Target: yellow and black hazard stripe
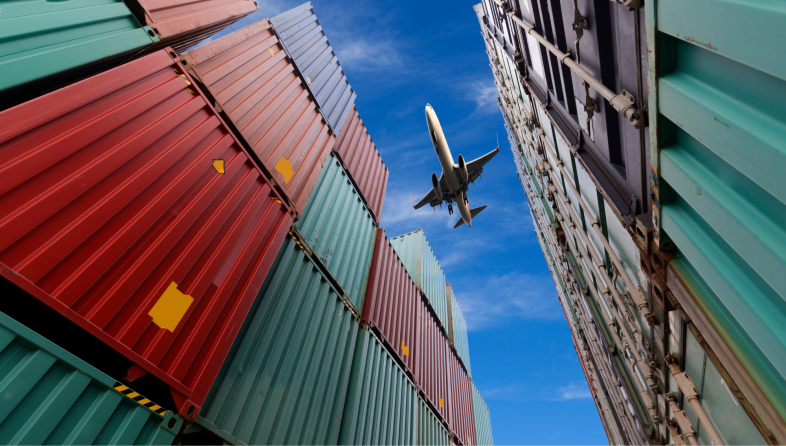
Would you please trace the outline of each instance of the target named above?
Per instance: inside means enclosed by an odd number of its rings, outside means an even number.
[[[115,382],[114,389],[125,395],[127,397],[135,401],[143,406],[160,415],[164,416],[167,410],[157,405],[143,396],[135,392],[131,389],[119,382]]]
[[[290,231],[289,234],[296,243],[298,247],[303,253],[308,255],[308,254],[305,249],[301,243],[301,242],[294,233]]]
[[[269,199],[270,198],[274,201],[278,202],[278,203],[283,205],[282,201],[280,199],[275,193],[271,192],[269,195]]]

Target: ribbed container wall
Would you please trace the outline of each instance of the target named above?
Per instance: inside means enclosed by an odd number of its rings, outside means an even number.
[[[368,329],[360,329],[342,422],[339,445],[416,445],[416,416],[418,392],[396,361]]]
[[[351,112],[338,136],[334,150],[357,186],[377,223],[379,223],[382,212],[389,172],[382,159],[355,107],[354,106]]]
[[[429,407],[425,400],[418,396],[417,403],[417,445],[432,446],[450,446],[452,442],[450,434]]]
[[[448,318],[445,274],[422,229],[391,239],[391,243],[405,266],[415,284],[422,290],[436,314],[442,327],[447,331]]]
[[[452,287],[449,283],[447,286],[447,294],[450,316],[449,337],[451,344],[455,349],[460,359],[466,370],[467,374],[471,377],[471,373],[470,356],[469,352],[467,324],[466,319],[456,298]]]
[[[295,225],[307,244],[342,288],[357,311],[362,309],[374,247],[376,231],[374,220],[336,157],[331,152],[325,164],[311,196],[300,218]]]
[[[302,212],[335,141],[315,102],[311,100],[305,84],[296,73],[293,65],[286,55],[268,20],[264,19],[206,44],[182,55],[187,70],[206,88],[208,94],[222,110],[243,141],[253,152],[271,178],[273,178],[289,202],[298,214]]]
[[[163,50],[0,113],[0,169],[3,179],[0,196],[0,274],[131,360],[130,380],[149,372],[169,387],[180,413],[196,414],[293,221],[272,187],[202,95],[176,69],[179,61]],[[213,166],[216,159],[223,160],[222,174]]]
[[[451,411],[448,355],[452,355],[447,338],[443,334],[431,314],[427,309],[425,301],[421,298],[420,303],[421,307],[418,311],[419,321],[418,334],[419,338],[415,355],[417,355],[415,373],[416,382],[434,408],[438,415],[445,421],[450,423],[450,409]]]
[[[337,444],[359,329],[359,323],[314,262],[291,239],[285,243],[224,364],[197,421],[202,426],[234,444]]]
[[[461,444],[465,446],[471,446],[476,444],[476,431],[473,410],[472,393],[470,387],[470,379],[460,364],[457,356],[450,352],[448,356],[450,389],[451,393],[450,426]]]
[[[347,117],[354,106],[356,94],[350,85],[334,51],[327,38],[316,16],[312,4],[309,2],[272,18],[271,21],[282,41],[289,55],[294,59],[295,63],[335,134],[339,134]]]
[[[421,295],[386,236],[384,228],[380,228],[377,232],[374,252],[362,316],[364,322],[375,329],[382,339],[394,352],[410,373],[414,374],[418,348],[418,331],[419,311],[428,311],[421,299]]]
[[[170,412],[165,412],[157,406],[147,407],[114,389],[119,383],[6,315],[0,312],[0,399],[3,403],[0,409],[0,444],[106,444],[171,445],[182,424],[182,419]]]
[[[472,395],[472,403],[477,441],[477,446],[493,446],[493,440],[490,417],[490,412],[488,407],[474,383],[470,379],[470,384]]]

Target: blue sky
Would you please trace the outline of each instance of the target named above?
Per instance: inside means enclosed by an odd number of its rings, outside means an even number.
[[[391,173],[381,222],[390,237],[423,228],[446,273],[468,321],[473,380],[490,406],[495,444],[607,444],[607,440],[574,349],[568,327],[535,235],[523,192],[516,173],[478,23],[471,6],[478,1],[399,1],[394,2],[313,0],[315,11],[357,95],[356,106]],[[500,152],[485,168],[485,173],[468,194],[471,206],[489,205],[473,222],[473,228],[452,229],[456,219],[444,210],[411,209],[410,193],[417,201],[431,186],[431,172],[441,173],[429,138],[423,109],[427,101],[435,108],[454,157],[461,153],[468,161],[493,149],[499,136]],[[231,28],[236,29],[265,17],[272,17],[304,1],[259,1],[259,11]]]

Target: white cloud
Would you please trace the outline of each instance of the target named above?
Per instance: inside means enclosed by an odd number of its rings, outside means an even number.
[[[356,35],[352,36],[345,36],[334,48],[342,65],[354,72],[382,70],[383,69],[401,69],[404,65],[404,59],[396,41],[384,38],[380,39],[365,36]]]
[[[471,98],[476,102],[476,110],[481,110],[485,112],[489,112],[498,113],[498,92],[494,82],[490,81],[476,81],[472,83],[469,88],[472,93]]]
[[[587,383],[579,384],[572,383],[565,387],[560,387],[556,390],[560,400],[564,400],[583,399],[592,398],[592,395]]]

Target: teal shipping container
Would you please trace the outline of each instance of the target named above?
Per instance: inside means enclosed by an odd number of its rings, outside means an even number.
[[[327,159],[311,195],[299,219],[295,224],[307,245],[325,266],[346,294],[357,313],[362,309],[376,237],[376,228],[372,215],[364,204],[359,193],[354,187],[349,177],[332,152]]]
[[[40,94],[62,85],[62,80],[51,77],[65,73],[73,79],[80,78],[78,71],[88,75],[114,62],[120,62],[132,54],[160,40],[153,30],[140,24],[122,0],[79,0],[57,1],[39,0],[17,1],[0,1],[0,74],[0,97],[0,109],[9,107],[18,96]],[[48,77],[46,90],[38,83],[30,85],[30,83]],[[27,89],[41,90],[36,93]]]
[[[199,429],[211,432],[226,442],[239,445],[286,444],[337,444],[359,329],[359,322],[311,258],[305,254],[291,238],[281,249],[229,353],[197,419],[197,426],[188,431],[197,434]]]
[[[422,229],[393,238],[390,241],[413,281],[423,292],[437,316],[439,323],[447,334],[448,317],[445,274]]]
[[[0,313],[0,415],[0,444],[78,444],[171,445],[183,422],[178,416],[161,408],[4,314]]]
[[[456,351],[459,358],[467,373],[471,377],[470,355],[469,353],[467,323],[466,319],[455,296],[452,286],[448,283],[447,289],[448,319],[449,317],[448,331],[448,335],[451,345]]]
[[[442,446],[449,446],[453,443],[451,436],[437,417],[431,410],[425,401],[418,395],[417,402],[417,445]]]
[[[347,399],[343,414],[339,444],[344,445],[416,445],[417,408],[418,392],[403,370],[378,339],[366,327],[360,330],[359,337],[356,347]]]
[[[488,407],[474,383],[475,382],[470,381],[471,386],[473,410],[475,421],[475,427],[478,446],[493,446],[493,440],[490,417],[490,411]]]

